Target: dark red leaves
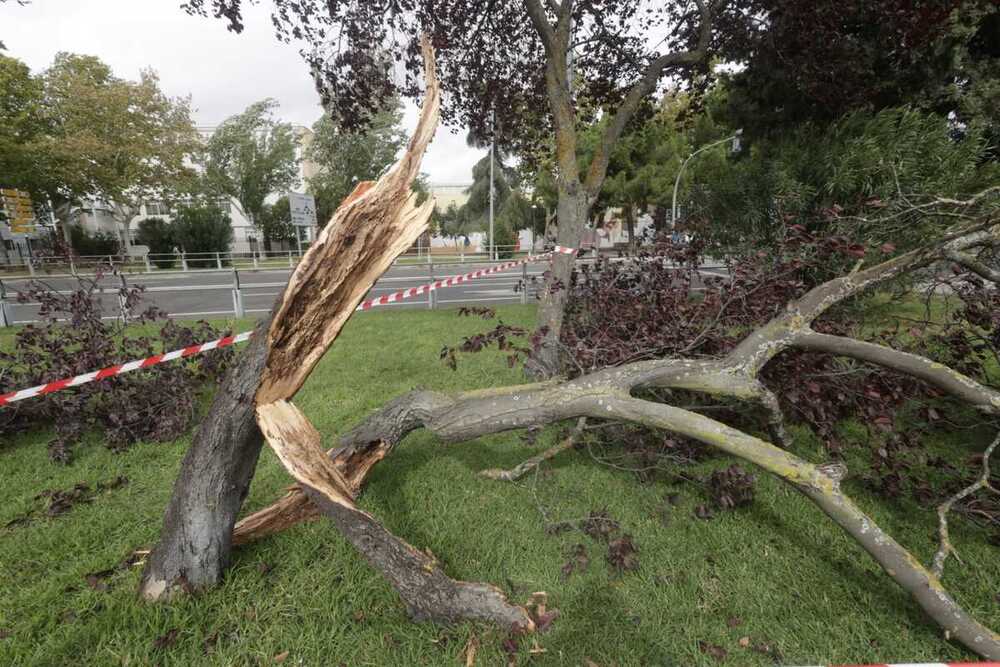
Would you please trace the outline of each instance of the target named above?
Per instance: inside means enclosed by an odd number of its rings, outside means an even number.
[[[620,527],[619,523],[610,516],[606,509],[599,511],[591,511],[588,517],[581,522],[581,530],[586,534],[592,538],[599,541],[608,542],[613,535],[619,531]]]
[[[637,549],[632,540],[631,534],[624,534],[619,538],[611,541],[608,546],[607,560],[616,571],[621,572],[638,570],[639,565],[637,554]]]
[[[708,480],[708,490],[715,506],[723,511],[749,505],[753,502],[755,476],[746,472],[741,466],[734,464],[723,470],[713,471]]]
[[[161,650],[172,647],[176,643],[179,633],[179,629],[174,628],[154,640],[153,645],[154,649]]]
[[[143,287],[127,287],[117,290],[132,323],[149,324],[158,321],[162,324],[153,335],[126,335],[121,320],[103,319],[101,292],[109,286],[98,279],[80,278],[76,291],[68,296],[52,292],[43,283],[31,283],[19,295],[19,300],[39,303],[40,324],[27,325],[16,333],[12,352],[0,352],[0,393],[55,381],[134,360],[220,338],[223,333],[203,321],[192,327],[176,325],[154,307],[141,311]],[[43,400],[24,401],[14,410],[4,410],[0,416],[0,437],[37,426],[55,429],[55,437],[49,444],[50,457],[57,462],[68,463],[72,447],[88,430],[100,429],[109,448],[118,451],[137,441],[162,441],[172,439],[186,431],[194,418],[199,389],[206,383],[218,380],[235,351],[230,347],[180,361],[154,366],[142,372],[113,377],[50,394]]]
[[[699,650],[703,653],[711,657],[720,662],[724,661],[728,655],[728,651],[722,647],[705,641],[700,640],[698,643]]]
[[[562,578],[567,579],[574,572],[579,572],[587,568],[589,564],[589,558],[584,544],[576,544],[571,547],[567,562],[561,567]]]

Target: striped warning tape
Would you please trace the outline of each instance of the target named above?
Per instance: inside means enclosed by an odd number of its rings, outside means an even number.
[[[214,349],[225,347],[248,340],[253,335],[250,331],[146,358],[16,391],[0,394],[0,407],[27,399],[45,395],[61,390],[147,368],[161,363],[202,353]],[[556,246],[551,252],[503,264],[490,268],[454,276],[441,280],[363,301],[355,310],[362,311],[403,300],[438,289],[455,285],[526,264],[547,259],[554,253],[567,254],[576,254],[575,249]]]
[[[119,375],[177,359],[191,356],[214,349],[222,348],[248,340],[253,332],[245,332],[239,334],[169,352],[87,373],[0,395],[0,406],[69,388]]]
[[[575,249],[556,246],[552,252],[537,256],[529,256],[524,259],[505,263],[489,268],[450,277],[420,286],[398,291],[362,302],[356,310],[367,310],[373,307],[389,304],[439,289],[456,285],[485,276],[505,271],[522,265],[547,259],[552,253],[571,254],[577,253]]]

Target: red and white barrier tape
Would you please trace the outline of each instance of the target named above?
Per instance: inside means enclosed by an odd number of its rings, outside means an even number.
[[[191,356],[214,349],[225,347],[248,340],[253,332],[245,332],[239,334],[169,352],[87,373],[25,389],[0,395],[0,406],[92,382],[153,366],[161,363]]]
[[[170,352],[87,373],[8,393],[0,394],[0,407],[19,401],[55,392],[61,390],[147,368],[165,362],[187,357],[214,349],[225,347],[248,340],[253,335],[250,331]],[[552,253],[575,254],[575,249],[556,246],[552,252],[502,264],[491,268],[454,276],[441,280],[363,301],[355,310],[362,311],[403,300],[438,289],[452,286],[529,263],[547,259]]]
[[[393,303],[439,289],[456,285],[485,276],[505,271],[522,265],[547,259],[552,253],[571,254],[577,250],[556,246],[552,252],[537,256],[529,256],[524,259],[505,263],[490,268],[454,276],[416,287],[410,288],[364,301],[355,309],[359,311],[368,310],[374,307]]]

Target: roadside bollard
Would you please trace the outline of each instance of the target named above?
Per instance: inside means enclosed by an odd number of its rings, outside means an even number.
[[[258,255],[256,251],[253,251],[252,255],[253,263],[253,267],[256,271],[259,268],[258,263]]]
[[[521,304],[528,304],[528,282],[527,263],[522,264],[521,292],[520,296],[521,298]]]
[[[287,250],[288,260],[288,264],[289,268],[293,268],[294,266],[293,262],[292,253],[290,249],[288,252]]]
[[[216,252],[215,255],[216,262],[217,268],[221,270],[223,268],[221,260],[220,252]]]
[[[428,287],[427,298],[428,308],[431,309],[435,308],[436,300],[436,296],[435,291],[432,286]],[[432,263],[428,263],[429,282],[434,283],[434,268]]]
[[[186,258],[186,253],[182,252],[181,255],[181,259],[182,271],[188,271],[188,266]]]
[[[128,324],[128,311],[127,294],[128,286],[124,274],[119,274],[121,285],[121,287],[118,293],[118,300],[121,320],[123,324]]]
[[[235,317],[240,318],[245,317],[245,313],[240,284],[238,270],[234,268],[233,271],[233,291],[232,289],[234,311]]]
[[[1,279],[0,282],[0,327],[8,327],[13,326],[14,322],[13,308],[13,304],[8,304],[6,298],[6,289]]]
[[[30,276],[35,277],[35,270],[33,261],[31,257],[26,258],[26,262]]]
[[[144,257],[145,267],[145,271],[147,274],[152,272],[151,264],[150,262],[148,252],[147,254],[142,257]]]

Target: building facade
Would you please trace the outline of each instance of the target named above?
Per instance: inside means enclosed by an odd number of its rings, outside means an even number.
[[[170,223],[178,207],[191,202],[183,200],[152,200],[144,203],[130,216],[126,230],[115,215],[115,207],[109,202],[92,199],[83,203],[71,213],[71,222],[81,227],[90,234],[111,234],[123,241],[129,254],[145,254],[145,246],[136,246],[136,237],[140,223],[147,218],[160,218]],[[262,252],[264,247],[260,232],[250,221],[235,198],[224,196],[212,202],[230,217],[233,235],[230,251],[234,253]],[[305,158],[305,149],[313,139],[313,131],[305,126],[295,125],[293,130],[298,141],[297,155],[299,168],[299,189],[304,188],[307,181],[319,171],[319,166]],[[272,242],[272,250],[291,250],[296,248],[295,241]],[[206,141],[215,132],[216,126],[201,126],[196,129]],[[311,241],[315,232],[313,228],[301,228],[303,242]],[[279,195],[272,195],[271,200],[276,200]]]

